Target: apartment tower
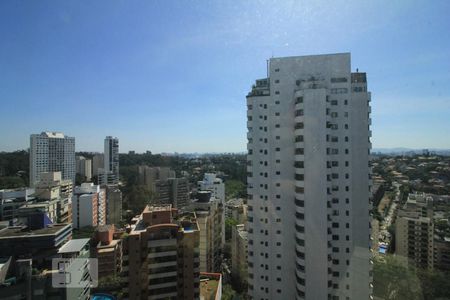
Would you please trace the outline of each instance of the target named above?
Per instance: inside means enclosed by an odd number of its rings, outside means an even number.
[[[118,184],[119,178],[119,142],[118,138],[114,138],[111,136],[107,136],[104,141],[104,165],[102,177],[102,184]]]
[[[176,209],[168,206],[147,206],[140,216],[133,219],[131,224],[127,230],[129,234],[123,239],[123,262],[122,275],[127,283],[124,289],[125,298],[130,299],[200,299],[200,274],[199,227],[194,213],[176,215]]]
[[[248,256],[249,294],[252,299],[368,299],[372,294],[371,284],[369,195],[371,182],[369,165],[370,139],[370,94],[367,90],[366,73],[351,73],[350,53],[278,58],[271,58],[267,65],[267,78],[257,80],[247,97],[248,155]]]
[[[30,184],[33,188],[40,180],[41,173],[46,172],[61,172],[62,176],[62,179],[66,180],[70,179],[74,184],[75,180],[76,169],[75,156],[75,138],[66,136],[62,133],[54,132],[43,132],[40,134],[32,134],[30,137]]]

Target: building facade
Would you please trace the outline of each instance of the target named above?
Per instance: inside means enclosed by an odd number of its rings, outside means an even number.
[[[20,188],[16,189],[6,189],[0,190],[0,221],[8,221],[12,220],[17,217],[17,211],[21,206],[25,204],[29,201],[31,202],[34,198],[34,194],[35,190],[31,188]]]
[[[198,181],[198,190],[202,190],[211,191],[212,197],[219,200],[222,204],[224,208],[225,206],[225,184],[222,179],[218,177],[213,173],[205,173],[202,181]],[[225,209],[222,209],[222,221],[223,219],[222,226],[222,244],[225,245]]]
[[[200,232],[200,268],[201,272],[221,272],[221,256],[223,245],[222,238],[223,208],[221,201],[211,196],[211,191],[199,191],[196,198],[191,205],[192,210],[195,211]]]
[[[94,250],[95,256],[98,260],[98,275],[99,279],[110,276],[115,276],[119,275],[122,270],[122,239],[114,237],[115,233],[115,229],[114,225],[104,225],[106,226],[101,226],[97,229],[95,242],[97,244]]]
[[[76,159],[76,173],[82,176],[85,179],[82,181],[90,182],[92,179],[92,160],[90,159],[86,159],[85,157],[81,156],[77,156]]]
[[[232,262],[231,267],[231,274],[232,278],[236,284],[240,284],[241,286],[247,282],[248,272],[247,273],[248,265],[247,267],[248,253],[248,233],[246,229],[244,224],[240,224],[233,226],[232,230],[231,251],[231,258]]]
[[[114,185],[106,185],[106,224],[112,224],[119,225],[122,220],[122,193],[118,186]]]
[[[248,156],[247,160],[248,202],[248,238],[249,294],[252,299],[368,299],[371,294],[370,233],[369,222],[370,170],[369,166],[370,140],[370,94],[367,90],[366,73],[351,73],[350,53],[277,58],[270,58],[267,67],[267,78],[257,80],[247,97]]]
[[[77,229],[87,226],[92,226],[92,227],[104,225],[106,224],[106,191],[99,186],[92,183],[84,183],[80,186],[75,187],[74,194],[72,198],[72,213],[73,227]]]
[[[176,212],[171,205],[157,207],[147,206],[141,215],[133,220],[128,235],[123,242],[123,275],[127,284],[125,288],[125,298],[132,299],[199,299],[200,294],[199,283],[200,274],[199,267],[199,230],[195,214],[187,214],[176,217]]]
[[[104,141],[104,161],[103,174],[101,174],[100,182],[103,184],[118,184],[119,180],[119,142],[118,138],[114,138],[111,136],[107,136]]]
[[[62,133],[52,132],[43,132],[40,134],[32,134],[30,137],[30,184],[33,188],[40,179],[41,173],[48,172],[61,172],[63,180],[71,180],[74,184],[75,180],[76,167],[75,160],[75,138],[66,136]]]

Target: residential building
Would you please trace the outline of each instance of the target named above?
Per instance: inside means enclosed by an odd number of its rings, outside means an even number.
[[[368,299],[372,293],[369,215],[370,180],[369,155],[371,147],[370,138],[370,106],[371,96],[367,89],[366,73],[351,72],[350,53],[272,58],[267,63],[267,78],[258,79],[247,96],[248,155],[247,159],[248,205],[248,250],[249,296],[254,299]]]
[[[244,224],[240,224],[233,226],[232,230],[231,249],[231,275],[234,282],[238,284],[244,285],[247,281],[248,274],[247,270],[248,268],[247,264],[248,254],[248,233],[246,229]]]
[[[187,178],[176,178],[175,172],[169,168],[165,167],[158,167],[138,166],[139,180],[140,184],[146,185],[154,192],[154,196],[151,202],[152,205],[164,205],[171,204],[175,209],[184,210],[189,206],[189,183]]]
[[[222,204],[224,208],[225,206],[225,185],[222,179],[218,177],[213,173],[205,173],[202,181],[198,181],[198,190],[202,190],[211,191],[213,197],[219,200]],[[225,245],[225,209],[222,209],[222,221],[223,219],[222,226],[222,244]]]
[[[104,143],[104,162],[103,173],[99,174],[100,176],[100,180],[101,184],[119,184],[119,142],[118,138],[114,138],[111,136],[106,136]]]
[[[397,256],[418,267],[433,269],[434,256],[433,249],[434,229],[432,199],[424,194],[409,194],[408,199],[403,207],[399,208],[397,215],[396,224],[395,246]]]
[[[45,201],[51,204],[56,202],[57,206],[56,215],[56,219],[52,219],[53,222],[64,223],[72,223],[72,205],[71,200],[73,192],[73,182],[70,180],[63,180],[61,172],[46,172],[41,174],[41,180],[36,184],[35,191],[35,195],[36,201],[29,205],[25,206],[29,208],[35,206],[44,205]]]
[[[237,199],[231,199],[226,202],[225,210],[226,212],[225,213],[227,218],[231,218],[237,221],[239,225],[247,222],[247,214],[248,206],[244,203],[244,199],[240,198]]]
[[[157,180],[154,185],[155,196],[153,200],[152,199],[152,204],[157,205],[165,205],[170,204],[177,209],[184,210],[188,207],[189,203],[189,193],[188,180],[185,178],[169,178],[165,180]]]
[[[123,240],[123,275],[127,284],[125,291],[125,297],[129,299],[199,299],[200,292],[199,287],[199,229],[195,214],[191,213],[176,216],[176,210],[169,205],[159,207],[147,206],[139,217],[133,218],[132,223],[128,229],[129,233]]]
[[[223,207],[221,201],[211,196],[211,191],[198,191],[195,199],[191,204],[191,209],[195,211],[200,232],[200,272],[221,272],[221,253],[223,247],[222,238],[222,223],[225,221],[222,219],[223,213]]]
[[[104,166],[104,154],[98,153],[94,155],[92,159],[92,175],[95,176],[99,176],[100,172],[99,171],[103,172]]]
[[[72,237],[72,224],[54,224],[46,225],[42,221],[38,227],[37,224],[29,224],[21,226],[11,226],[1,229],[0,230],[0,257],[13,257],[16,259],[32,259],[35,266],[39,268],[42,267],[51,267],[51,260],[57,253],[59,248]]]
[[[28,201],[32,201],[34,198],[34,194],[35,190],[31,188],[20,188],[16,189],[6,189],[0,190],[0,221],[8,221],[12,220],[17,217],[17,210]]]
[[[91,280],[89,270],[90,266],[89,259],[90,252],[89,237],[84,239],[73,239],[64,244],[58,251],[58,254],[60,258],[70,259],[70,263],[65,265],[65,271],[71,275],[71,278],[69,284],[71,285],[76,282],[73,286],[67,287],[63,289],[64,293],[60,299],[75,300],[86,300],[90,299],[90,292]],[[53,270],[53,272],[57,272],[60,270]]]
[[[93,183],[82,183],[81,186],[75,187],[74,194],[72,197],[72,212],[73,226],[77,229],[87,226],[100,226],[106,224],[106,191],[98,185],[94,185]]]
[[[43,132],[40,134],[32,134],[30,137],[30,185],[33,187],[41,180],[41,173],[48,172],[61,172],[63,180],[71,180],[74,184],[75,180],[76,165],[75,164],[75,138],[66,136],[62,133],[54,132]]]
[[[450,270],[450,237],[440,237],[435,235],[433,243],[434,249],[434,268],[438,269],[445,272],[449,272]]]
[[[167,167],[156,167],[142,166],[138,166],[139,182],[140,184],[145,185],[151,187],[153,187],[157,180],[163,181],[167,180],[169,178],[175,178],[176,176],[175,172],[169,168]]]
[[[85,179],[82,181],[90,182],[92,179],[92,160],[86,158],[82,156],[76,156],[76,173],[82,176]]]
[[[106,224],[112,224],[119,225],[122,220],[122,193],[118,186],[114,185],[106,185]]]
[[[115,231],[114,225],[105,225],[103,226],[99,226],[96,232],[96,237],[95,241],[97,245],[94,250],[96,259],[98,260],[98,275],[99,279],[109,276],[115,276],[119,275],[122,270],[122,239],[114,237]]]
[[[204,174],[204,178],[202,181],[198,181],[198,190],[211,191],[213,197],[220,200],[223,203],[225,203],[225,185],[222,179],[216,176],[216,174],[212,173],[206,173]]]

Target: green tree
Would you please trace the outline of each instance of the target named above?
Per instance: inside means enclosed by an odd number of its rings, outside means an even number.
[[[238,221],[232,218],[226,218],[225,221],[225,237],[226,241],[227,241],[231,240],[232,236],[232,231],[234,226],[238,224]]]
[[[422,299],[419,279],[413,270],[403,265],[398,259],[393,256],[388,255],[383,257],[375,257],[374,262],[373,274],[374,286],[374,295],[386,300],[395,300],[410,299],[408,300]]]

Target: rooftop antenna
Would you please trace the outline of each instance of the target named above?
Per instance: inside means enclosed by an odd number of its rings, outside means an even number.
[[[357,74],[359,71],[359,69],[357,67],[356,70]]]

